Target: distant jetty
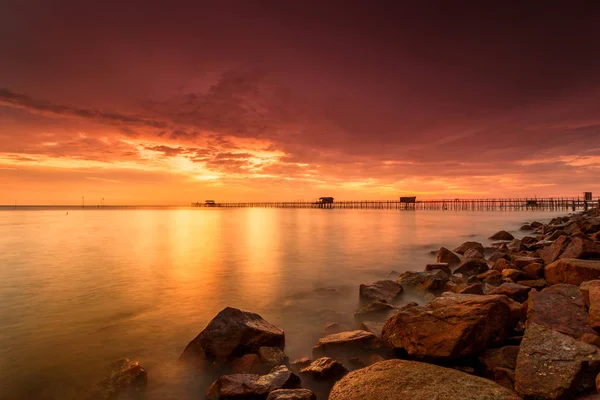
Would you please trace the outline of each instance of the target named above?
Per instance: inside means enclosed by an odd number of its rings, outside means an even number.
[[[377,209],[420,210],[461,210],[465,211],[506,210],[559,210],[566,210],[577,211],[600,206],[600,197],[592,198],[591,192],[589,196],[579,197],[533,198],[508,198],[486,199],[453,199],[419,200],[415,197],[402,197],[397,200],[334,201],[333,197],[323,197],[316,201],[272,202],[226,202],[220,203],[214,200],[192,203],[192,207],[252,208],[306,208],[329,209]]]

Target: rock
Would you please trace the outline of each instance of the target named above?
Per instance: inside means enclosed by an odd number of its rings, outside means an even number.
[[[361,284],[359,288],[359,296],[362,301],[384,301],[390,303],[402,293],[402,286],[397,282],[390,280],[382,280],[367,284]]]
[[[525,246],[520,239],[513,239],[512,241],[507,244],[506,245],[508,249],[514,252],[525,250]]]
[[[513,261],[517,269],[522,269],[529,265],[533,263],[543,263],[542,259],[538,257],[516,257]]]
[[[450,268],[448,263],[436,263],[432,264],[427,264],[425,268],[426,271],[429,271],[440,270],[447,274],[448,276],[452,275],[452,272]]]
[[[543,273],[544,269],[543,265],[539,263],[532,263],[523,267],[522,271],[525,276],[532,279],[536,279],[540,277]]]
[[[451,251],[444,247],[441,247],[437,254],[436,262],[439,263],[445,263],[449,265],[451,267],[458,265],[460,262],[460,257]]]
[[[501,272],[503,278],[505,279],[509,279],[513,281],[516,281],[523,277],[523,273],[520,270],[516,269],[503,269]]]
[[[500,344],[507,338],[511,325],[511,309],[508,303],[509,299],[503,296],[471,295],[454,295],[446,297],[443,296],[435,299],[426,306],[410,308],[399,312],[387,320],[382,331],[382,341],[390,348],[407,352],[410,357],[421,360],[450,361],[463,357],[472,355],[484,350],[491,346]]]
[[[488,264],[485,259],[481,258],[471,258],[469,259],[465,259],[460,263],[458,267],[455,271],[455,273],[460,273],[466,276],[478,275],[489,270]]]
[[[337,322],[334,322],[327,324],[324,329],[324,331],[325,335],[329,335],[331,334],[338,333],[346,331],[351,330],[350,326],[349,326],[345,324],[341,324]]]
[[[293,389],[300,388],[300,378],[294,374],[285,366],[276,366],[267,375],[243,374],[224,375],[217,379],[209,388],[206,394],[206,400],[251,400],[266,399],[270,392],[280,389]]]
[[[476,277],[485,283],[493,285],[499,285],[503,282],[502,277],[502,275],[500,271],[494,270],[493,269],[480,274]]]
[[[433,270],[435,271],[413,272],[409,271],[404,273],[399,277],[397,282],[406,290],[413,288],[418,288],[424,290],[437,290],[442,289],[444,285],[448,280],[449,278],[447,274],[440,270]]]
[[[360,307],[354,314],[355,321],[359,323],[364,320],[384,320],[398,311],[395,307],[385,302],[381,301],[372,301]]]
[[[363,369],[351,372],[339,381],[335,385],[329,396],[329,400],[446,400],[521,400],[513,391],[500,386],[489,380],[452,369],[419,362],[394,359],[377,363]]]
[[[317,358],[322,357],[330,357],[345,362],[351,357],[360,356],[366,354],[378,353],[381,349],[381,344],[376,335],[371,332],[360,330],[345,332],[337,334],[331,335],[321,338],[313,348],[313,357]]]
[[[567,258],[586,259],[593,259],[600,258],[600,252],[598,247],[594,241],[578,237],[574,237],[566,247],[559,257],[561,259]]]
[[[595,331],[600,332],[600,284],[589,285],[588,298],[589,296],[589,316],[588,321],[590,325]],[[599,281],[594,281],[599,283]]]
[[[533,323],[550,328],[557,331],[575,338],[579,338],[585,333],[595,334],[588,324],[588,314],[585,309],[583,296],[578,287],[573,285],[559,284],[547,288],[539,292],[530,292],[527,304],[527,325]]]
[[[258,352],[261,362],[270,367],[273,367],[278,365],[287,364],[289,360],[288,356],[280,349],[276,347],[261,347]]]
[[[294,372],[298,372],[312,363],[311,359],[307,357],[302,357],[300,358],[295,360],[290,363],[290,367]]]
[[[494,240],[510,241],[514,239],[515,239],[513,235],[506,231],[502,230],[489,237],[489,239]]]
[[[133,362],[128,359],[121,359],[113,363],[111,371],[107,378],[102,381],[99,385],[102,390],[102,396],[104,400],[123,399],[140,400],[145,398],[145,393],[147,385],[147,373],[141,365],[137,362]]]
[[[535,280],[520,280],[519,283],[521,285],[530,287],[533,289],[541,290],[547,287],[547,282],[543,279],[539,279]]]
[[[533,221],[535,222],[530,223],[530,227],[531,226],[535,229],[540,228],[544,225],[543,224],[537,221]]]
[[[470,284],[463,288],[458,291],[459,294],[472,294],[483,295],[485,291],[484,286],[482,283],[472,283],[474,284]]]
[[[233,308],[227,307],[214,317],[200,334],[188,344],[181,356],[181,360],[202,360],[206,359],[211,361],[226,362],[230,361],[235,357],[240,357],[245,354],[258,353],[259,347],[276,347],[283,349],[285,345],[285,336],[283,330],[269,323],[257,314]]]
[[[508,251],[500,249],[499,249],[495,251],[489,258],[490,261],[495,262],[500,259],[503,258],[509,261],[510,261],[510,255]]]
[[[515,265],[508,260],[504,258],[500,258],[494,262],[492,269],[501,272],[506,269],[516,269]]]
[[[520,227],[521,232],[522,231],[530,231],[535,229],[530,225],[528,224],[525,224]]]
[[[589,291],[590,287],[598,285],[600,285],[600,280],[592,280],[588,281],[585,281],[580,284],[579,288],[583,296],[584,302],[587,308],[588,307],[590,306]]]
[[[381,338],[381,334],[384,324],[384,322],[368,321],[362,321],[359,329],[370,332],[374,334],[379,338]]]
[[[544,273],[547,282],[552,285],[560,283],[579,285],[584,281],[591,280],[600,279],[600,261],[594,260],[566,259],[561,259],[545,266]]]
[[[316,395],[311,391],[307,389],[281,389],[270,392],[266,400],[317,400]]]
[[[517,356],[519,351],[519,346],[511,345],[513,346],[505,346],[500,348],[487,350],[479,358],[482,365],[488,378],[493,380],[500,385],[512,389],[514,386],[514,380]]]
[[[539,250],[539,255],[543,260],[545,264],[549,264],[557,260],[567,246],[570,242],[570,238],[567,236],[561,236],[554,241],[551,245]]]
[[[468,259],[471,258],[485,258],[483,253],[476,249],[472,248],[470,249],[468,249],[463,255],[462,260]]]
[[[260,357],[256,354],[246,354],[241,357],[234,359],[231,363],[230,367],[232,372],[235,374],[259,374],[263,373],[265,369],[265,365],[261,361]]]
[[[494,295],[505,295],[510,298],[520,303],[526,301],[531,288],[527,286],[522,285],[513,283],[504,283],[491,291],[487,294]]]
[[[547,327],[531,322],[527,327],[518,355],[515,376],[515,389],[519,394],[528,399],[563,399],[572,398],[579,392],[585,392],[596,386],[594,380],[600,369],[600,356],[596,347],[576,340],[569,336],[562,334]]]
[[[483,245],[482,244],[477,242],[467,241],[452,251],[456,253],[463,255],[467,251],[470,249],[474,249],[478,251],[480,252],[478,253],[484,254],[485,250]],[[447,261],[442,261],[445,262]]]
[[[312,362],[309,366],[302,369],[300,373],[303,378],[309,378],[318,381],[336,381],[342,378],[348,371],[341,363],[328,357],[322,357]]]

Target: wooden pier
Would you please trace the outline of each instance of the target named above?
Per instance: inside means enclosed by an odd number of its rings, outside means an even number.
[[[192,203],[192,207],[243,208],[304,208],[327,209],[380,209],[413,210],[486,211],[496,210],[503,211],[531,210],[568,211],[585,210],[589,208],[600,206],[600,197],[590,200],[585,200],[581,198],[568,198],[545,198],[541,199],[521,198],[486,199],[456,199],[422,200],[407,203],[399,200],[374,200],[352,201],[338,201],[329,203],[297,201],[293,202],[256,202],[198,203]]]

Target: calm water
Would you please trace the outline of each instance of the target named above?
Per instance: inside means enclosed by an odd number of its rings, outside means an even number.
[[[0,399],[80,399],[104,374],[111,361],[124,357],[139,360],[149,372],[149,399],[199,399],[202,395],[182,385],[175,361],[185,346],[225,305],[254,311],[286,331],[286,352],[293,358],[308,354],[327,321],[348,317],[358,306],[358,284],[387,277],[390,271],[420,270],[435,257],[429,253],[443,245],[451,248],[469,239],[490,243],[485,238],[500,229],[516,231],[522,222],[534,220],[546,221],[558,214],[547,212],[464,212],[371,210],[189,209],[68,210],[46,210],[0,210]],[[337,288],[337,292],[314,290],[327,287]]]

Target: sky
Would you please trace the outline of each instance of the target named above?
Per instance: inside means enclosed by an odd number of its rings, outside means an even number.
[[[0,204],[79,204],[83,195],[88,203],[158,205],[185,205],[195,201],[312,200],[323,195],[341,200],[388,199],[417,194],[419,199],[576,196],[588,190],[600,195],[600,2],[594,1],[366,1],[337,0],[243,1],[139,1],[3,0],[0,6]]]

